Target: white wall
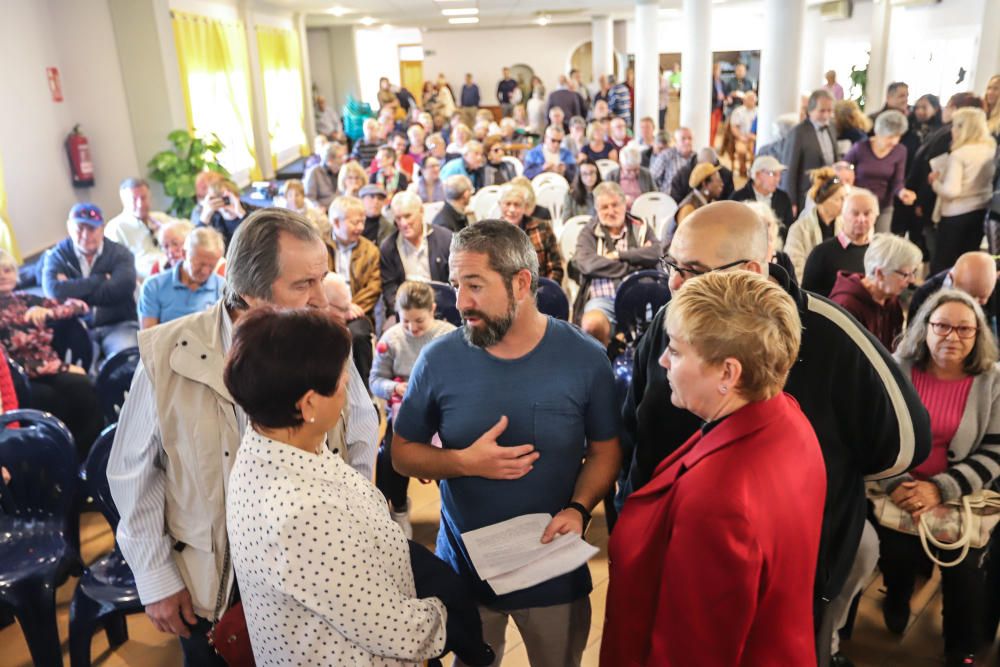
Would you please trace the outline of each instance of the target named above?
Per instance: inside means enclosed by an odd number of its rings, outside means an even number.
[[[9,215],[23,254],[30,256],[64,237],[67,212],[76,201],[93,201],[112,216],[120,210],[116,186],[124,177],[136,175],[138,170],[109,12],[104,0],[50,0],[30,2],[7,2],[0,26],[0,40],[8,57],[0,58],[0,79],[4,86],[5,103],[0,106],[0,152],[3,156]],[[63,142],[75,123],[79,123],[91,142],[96,187],[73,189]],[[57,66],[61,74],[64,102],[52,102],[47,84],[45,67]]]
[[[336,104],[335,87],[335,81],[331,65],[330,47],[328,30],[324,28],[308,28],[307,33],[307,40],[309,64],[312,79],[310,86],[315,85],[319,95],[324,96],[329,103]]]

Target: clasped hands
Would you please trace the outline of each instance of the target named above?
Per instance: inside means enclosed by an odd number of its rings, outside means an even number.
[[[939,489],[934,483],[926,481],[914,481],[902,482],[890,495],[891,501],[901,509],[910,513],[915,521],[924,513],[929,511],[942,503]]]

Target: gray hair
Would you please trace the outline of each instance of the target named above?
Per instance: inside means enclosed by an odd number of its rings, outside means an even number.
[[[828,91],[822,88],[813,91],[808,98],[807,106],[807,110],[811,112],[816,108],[821,100],[828,100],[832,102],[834,101],[833,95]]]
[[[930,351],[926,343],[930,319],[935,310],[948,303],[961,303],[973,311],[978,329],[974,346],[962,364],[964,369],[968,374],[976,375],[989,371],[998,360],[998,349],[990,327],[979,304],[969,295],[957,289],[946,288],[938,291],[928,298],[908,325],[896,351],[896,356],[903,361],[908,361],[921,370],[925,370],[930,357]]]
[[[120,191],[136,189],[136,188],[143,187],[149,188],[149,184],[145,179],[136,177],[131,177],[123,180],[120,184],[119,189]]]
[[[629,145],[622,148],[619,155],[619,162],[622,167],[635,167],[641,165],[642,157],[641,150],[634,145]]]
[[[747,201],[743,203],[749,207],[766,226],[768,234],[768,243],[774,241],[776,245],[779,241],[779,233],[782,226],[774,211],[768,203],[759,201]]]
[[[0,249],[0,268],[11,268],[16,271],[18,267],[17,261],[11,253],[4,249]]]
[[[906,267],[913,269],[919,266],[922,261],[922,252],[919,247],[902,237],[889,233],[877,233],[874,234],[864,255],[865,275],[870,277],[874,276],[876,269],[881,269],[883,273],[901,270]]]
[[[717,151],[714,148],[705,146],[697,151],[697,163],[702,163],[717,164],[719,159]]]
[[[855,198],[860,197],[866,198],[873,206],[874,210],[874,214],[877,218],[880,212],[880,207],[878,199],[871,191],[865,188],[855,186],[849,187],[849,189],[844,199],[842,207],[842,212],[846,209],[850,201]]]
[[[343,145],[338,142],[330,142],[324,146],[322,154],[322,160],[324,164],[332,158],[337,156],[339,149],[343,148]]]
[[[901,136],[907,132],[909,126],[907,119],[902,113],[896,110],[888,110],[881,113],[876,119],[874,123],[874,135],[880,137]]]
[[[575,127],[586,128],[587,124],[586,120],[581,116],[574,116],[570,118],[569,122],[570,128]]]
[[[417,194],[407,191],[394,194],[390,207],[393,212],[414,209],[414,208],[421,209],[424,203]]]
[[[792,113],[787,113],[779,116],[772,124],[773,133],[780,139],[784,139],[799,122],[799,118],[798,114]]]
[[[268,301],[272,300],[272,285],[281,273],[279,238],[284,233],[302,241],[323,242],[316,228],[303,216],[287,209],[270,207],[257,210],[248,216],[238,227],[231,240],[226,257],[227,261],[225,302],[230,308],[246,310],[249,306],[243,297],[247,296]]]
[[[470,140],[463,146],[462,153],[462,157],[466,156],[474,150],[478,149],[481,153],[483,151],[483,147],[482,143],[477,140]]]
[[[467,193],[473,190],[473,186],[471,181],[467,176],[460,174],[456,174],[445,179],[443,187],[445,198],[449,201],[455,201],[461,198]]]
[[[219,232],[210,227],[197,227],[189,232],[185,238],[184,246],[185,254],[191,253],[196,249],[202,249],[216,253],[220,256],[224,253],[225,249],[224,239]]]
[[[490,268],[501,275],[509,289],[516,274],[523,270],[529,271],[531,278],[530,288],[533,295],[537,292],[539,273],[538,255],[528,235],[517,226],[498,220],[484,220],[463,229],[453,236],[449,254],[453,258],[460,252],[475,252],[487,255]]]
[[[175,219],[170,222],[160,227],[156,233],[157,241],[164,246],[166,236],[168,232],[177,231],[182,232],[182,235],[185,239],[191,232],[195,228],[194,224],[187,220],[179,219]]]
[[[331,203],[328,210],[328,216],[331,223],[335,221],[339,222],[343,222],[350,211],[355,210],[364,211],[364,205],[360,198],[348,195],[343,195],[335,198]]]
[[[623,202],[627,201],[625,194],[619,183],[611,181],[602,181],[593,189],[593,197],[596,203],[597,197],[608,195],[613,195]]]
[[[498,200],[501,204],[515,198],[520,199],[521,203],[527,205],[532,198],[530,188],[516,183],[507,183],[501,187],[499,199]]]

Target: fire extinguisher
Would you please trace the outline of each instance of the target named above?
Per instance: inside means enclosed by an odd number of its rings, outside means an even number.
[[[89,187],[94,185],[94,174],[88,140],[80,131],[80,125],[76,124],[66,139],[65,146],[70,164],[73,187]]]

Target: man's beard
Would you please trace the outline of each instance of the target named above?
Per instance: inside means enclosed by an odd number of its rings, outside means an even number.
[[[475,310],[462,311],[461,315],[464,321],[469,317],[478,317],[481,323],[480,327],[475,327],[465,322],[462,330],[465,340],[475,346],[485,349],[493,346],[501,342],[513,324],[516,312],[516,306],[514,300],[510,296],[507,312],[498,317],[490,317],[481,311]]]

